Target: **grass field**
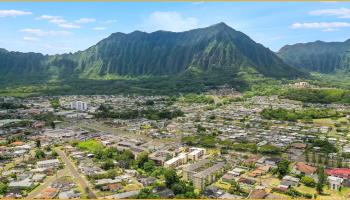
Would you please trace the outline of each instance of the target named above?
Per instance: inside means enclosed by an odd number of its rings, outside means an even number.
[[[215,186],[221,189],[228,190],[230,189],[231,185],[231,184],[224,182],[220,179],[221,180],[219,180],[213,184],[215,185]]]
[[[83,141],[78,143],[78,148],[86,150],[92,153],[97,151],[103,149],[103,145],[98,141],[94,140],[90,139],[92,140]]]

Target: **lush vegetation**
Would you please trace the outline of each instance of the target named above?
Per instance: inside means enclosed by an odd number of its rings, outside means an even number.
[[[8,185],[5,183],[1,182],[0,185],[0,195],[2,195],[6,194],[6,193],[8,190]]]
[[[155,165],[153,161],[149,159],[148,153],[144,152],[139,154],[136,159],[130,151],[119,151],[115,148],[111,147],[105,147],[99,142],[95,140],[86,140],[88,141],[74,142],[73,141],[73,145],[83,150],[94,154],[93,160],[103,169],[107,171],[107,173],[99,174],[87,177],[93,180],[105,178],[113,178],[121,174],[119,167],[129,169],[134,169],[138,171],[141,175],[146,176],[150,176],[155,177],[159,179],[164,180],[164,183],[158,181],[142,189],[136,198],[159,198],[159,196],[151,191],[154,188],[167,188],[173,191],[177,198],[196,198],[199,196],[195,193],[193,184],[182,181],[177,175],[175,170],[171,169],[166,169]],[[116,164],[112,161],[117,161],[118,164]]]
[[[13,103],[9,102],[2,102],[4,103],[0,103],[0,109],[13,109],[26,108],[24,105],[20,104]]]
[[[307,74],[286,64],[270,50],[256,43],[244,34],[233,29],[222,23],[213,26],[181,33],[161,32],[149,33],[135,32],[128,34],[115,33],[86,50],[71,54],[45,56],[41,54],[12,52],[1,49],[0,54],[1,65],[0,70],[1,77],[0,82],[1,88],[0,95],[20,96],[45,94],[49,95],[66,94],[106,94],[125,93],[146,94],[150,95],[157,94],[199,93],[221,85],[228,85],[241,91],[250,88],[245,79],[246,75],[262,76],[279,78],[283,77],[290,78],[302,76]]]
[[[128,110],[116,111],[112,111],[104,106],[102,106],[98,109],[101,110],[95,114],[95,117],[100,118],[108,118],[129,119],[133,119],[142,117],[153,120],[167,119],[171,119],[182,116],[185,114],[180,110],[178,109],[171,111],[167,109],[158,110],[150,108],[145,109],[141,110]]]
[[[55,98],[50,100],[50,104],[52,108],[56,109],[60,107],[60,103],[58,98]]]
[[[213,97],[208,95],[204,95],[190,94],[186,94],[188,95],[184,95],[182,99],[183,102],[191,104],[193,103],[197,103],[212,104],[215,102]]]
[[[327,140],[323,140],[317,139],[313,141],[312,142],[312,147],[319,147],[321,152],[326,153],[333,153],[338,152],[338,150],[335,146],[335,145],[331,143]]]
[[[232,185],[230,187],[228,191],[231,194],[242,196],[247,196],[249,193],[247,191],[240,187],[240,184],[238,183],[234,180],[232,180],[230,184]]]
[[[276,172],[279,178],[281,178],[288,174],[290,172],[290,168],[289,166],[290,162],[288,160],[284,159],[282,159],[277,165],[277,167]]]
[[[102,150],[104,148],[102,144],[101,142],[100,144],[100,142],[93,139],[91,139],[89,140],[83,141],[78,143],[77,146],[78,148],[89,151],[91,153],[95,153]]]
[[[306,88],[302,89],[289,89],[285,90],[281,96],[281,97],[289,99],[294,100],[310,103],[323,103],[327,104],[332,103],[350,103],[350,92],[349,90],[339,89],[313,89]]]
[[[188,136],[182,137],[182,143],[183,143],[190,146],[199,146],[208,148],[212,148],[215,147],[218,141],[216,140],[215,136],[211,135],[203,134],[198,134],[194,136]]]
[[[288,189],[285,193],[285,194],[294,198],[304,198],[311,199],[313,196],[311,194],[307,193],[303,193],[299,191],[292,187]]]
[[[316,182],[315,181],[312,177],[308,176],[303,176],[300,181],[306,186],[310,187],[314,187],[316,186]]]
[[[278,147],[273,145],[265,145],[261,146],[258,150],[260,153],[265,154],[280,154],[282,150],[280,150],[282,149]]]
[[[338,70],[347,71],[349,70],[349,52],[350,44],[348,40],[344,42],[325,42],[319,41],[306,43],[302,44],[288,45],[283,47],[277,54],[287,63],[293,66],[298,67],[302,69],[324,73],[333,73]]]
[[[344,114],[331,109],[313,109],[293,110],[289,110],[282,108],[272,109],[274,108],[267,108],[262,110],[261,115],[262,116],[266,119],[282,120],[289,121],[296,121],[300,119],[306,120],[322,118],[336,117],[340,117],[344,116]]]

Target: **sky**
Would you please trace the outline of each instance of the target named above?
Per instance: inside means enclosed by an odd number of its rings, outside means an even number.
[[[86,49],[115,32],[129,33],[136,30],[151,32],[158,30],[164,30],[178,32],[204,27],[223,22],[235,29],[243,32],[253,39],[274,51],[278,51],[283,45],[308,42],[319,40],[326,41],[344,41],[350,38],[350,2],[260,2],[184,2],[180,3],[160,2],[147,3],[133,2],[111,2],[107,3],[87,2],[74,3],[68,2],[53,2],[41,3],[37,2],[25,3],[4,3],[0,2],[0,47],[11,51],[32,52],[37,52],[45,54],[53,54],[74,52]]]

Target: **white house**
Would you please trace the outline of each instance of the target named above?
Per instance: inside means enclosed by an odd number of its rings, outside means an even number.
[[[329,184],[329,188],[332,190],[339,190],[339,189],[341,186],[343,182],[343,179],[338,177],[333,176],[329,176],[328,179]]]

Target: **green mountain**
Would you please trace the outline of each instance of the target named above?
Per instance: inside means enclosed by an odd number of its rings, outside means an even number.
[[[325,42],[319,41],[307,43],[301,43],[293,45],[287,45],[281,48],[277,54],[288,64],[299,68],[304,69],[311,71],[315,71],[323,73],[330,73],[335,72],[339,70],[344,71],[350,71],[350,40],[346,40],[345,42]]]
[[[86,50],[74,53],[50,56],[34,53],[9,52],[5,50],[0,50],[0,79],[3,83],[24,81],[30,81],[35,83],[53,80],[99,80],[142,77],[154,77],[175,76],[182,80],[186,77],[199,76],[201,84],[219,85],[231,82],[241,74],[254,74],[277,78],[285,77],[289,78],[305,76],[305,73],[285,63],[269,49],[255,42],[245,34],[235,30],[223,23],[219,23],[208,27],[178,33],[165,31],[158,31],[151,33],[136,31],[129,34],[119,33],[114,33]]]

